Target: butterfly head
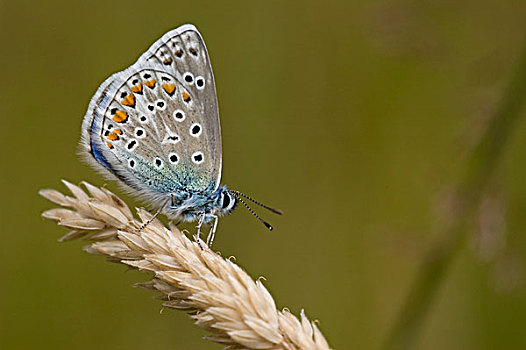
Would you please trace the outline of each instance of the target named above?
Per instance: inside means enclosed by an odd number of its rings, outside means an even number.
[[[216,207],[216,211],[217,215],[222,216],[226,215],[232,212],[237,206],[238,202],[235,196],[229,191],[224,187],[219,190],[221,192],[217,198]]]

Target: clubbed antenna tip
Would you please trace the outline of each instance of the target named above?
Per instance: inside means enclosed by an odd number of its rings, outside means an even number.
[[[242,196],[263,207],[276,213],[281,214],[281,212],[275,209],[266,206],[254,200],[238,191],[229,191],[232,195],[244,205],[247,209],[253,215],[261,222],[266,226],[266,228],[272,231],[273,229],[272,225],[271,225],[260,217],[241,197]]]

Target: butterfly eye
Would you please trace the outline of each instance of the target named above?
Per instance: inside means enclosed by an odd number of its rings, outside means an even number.
[[[200,136],[202,132],[202,128],[200,124],[198,123],[193,123],[190,127],[190,134],[194,137],[198,137]]]
[[[197,78],[196,76],[195,83],[196,87],[200,90],[204,89],[205,85],[205,81],[203,77],[199,76]]]
[[[229,194],[222,193],[222,209],[227,209],[230,205],[232,201]]]
[[[202,152],[199,151],[192,154],[192,160],[195,164],[199,164],[203,163],[204,160],[204,156]]]
[[[184,111],[183,111],[179,109],[177,110],[175,110],[173,114],[174,118],[179,122],[180,122],[184,121],[186,116],[185,115]]]
[[[191,73],[188,72],[184,74],[183,79],[188,83],[192,84],[194,80],[194,77],[192,73]]]

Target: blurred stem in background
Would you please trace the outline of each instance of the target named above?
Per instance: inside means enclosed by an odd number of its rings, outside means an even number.
[[[446,227],[442,228],[444,239],[428,253],[415,279],[406,301],[401,308],[385,345],[385,349],[407,349],[413,347],[425,322],[426,317],[434,298],[445,278],[448,268],[459,251],[463,248],[468,235],[470,226],[477,212],[482,197],[499,162],[504,147],[511,137],[519,119],[523,114],[522,109],[526,100],[526,44],[510,81],[505,91],[498,108],[491,118],[484,133],[468,157],[464,171],[457,184],[454,201],[455,211]]]

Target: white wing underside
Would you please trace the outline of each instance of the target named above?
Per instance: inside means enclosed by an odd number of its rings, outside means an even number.
[[[161,201],[166,201],[166,195],[178,190],[200,191],[217,189],[220,183],[222,160],[221,140],[218,107],[214,79],[209,58],[203,39],[195,27],[187,24],[167,33],[150,47],[133,65],[121,72],[114,74],[101,85],[92,99],[83,122],[82,143],[91,160],[95,159],[99,168],[106,170],[142,195]]]

